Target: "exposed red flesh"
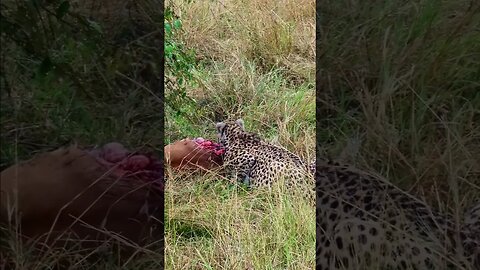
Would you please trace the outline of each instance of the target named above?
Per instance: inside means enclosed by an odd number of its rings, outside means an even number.
[[[224,147],[220,144],[199,137],[192,140],[202,148],[211,151],[217,155],[219,156],[223,155],[225,151]]]
[[[110,169],[112,169],[114,174],[119,177],[135,177],[147,182],[155,182],[157,187],[161,188],[163,191],[162,170],[162,165],[158,159],[151,153],[132,152],[128,150],[120,143],[112,142],[114,143],[109,143],[100,148],[90,151],[90,154],[94,155],[98,162]]]

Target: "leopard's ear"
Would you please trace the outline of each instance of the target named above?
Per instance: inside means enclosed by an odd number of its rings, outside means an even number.
[[[236,124],[240,126],[243,131],[245,131],[244,122],[242,119],[239,119],[235,121]]]
[[[222,131],[225,127],[227,125],[223,122],[219,122],[217,123],[216,124],[216,128],[218,133],[222,133]]]

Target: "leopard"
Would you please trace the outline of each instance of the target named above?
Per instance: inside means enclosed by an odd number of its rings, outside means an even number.
[[[316,158],[314,158],[309,165],[309,169],[311,174],[314,175],[315,175],[316,169]]]
[[[226,170],[236,175],[236,181],[244,184],[250,188],[270,188],[281,179],[285,180],[287,190],[297,189],[299,186],[305,189],[299,189],[304,192],[306,199],[314,202],[315,198],[314,191],[314,179],[309,165],[301,158],[297,155],[283,147],[267,142],[255,133],[246,131],[243,119],[227,120],[216,123],[218,141],[224,148],[223,162]]]
[[[478,239],[478,232],[472,231],[478,221],[478,214],[480,207],[474,207],[467,216],[468,223],[459,224],[450,216],[430,207],[425,201],[404,191],[380,175],[362,170],[327,158],[317,158],[315,174],[316,190],[316,269],[454,269],[480,269],[478,258],[480,246]]]

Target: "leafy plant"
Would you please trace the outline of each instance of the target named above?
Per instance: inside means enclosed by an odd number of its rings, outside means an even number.
[[[187,95],[186,89],[187,85],[193,83],[193,71],[195,67],[195,52],[191,49],[187,49],[184,45],[178,38],[178,34],[182,29],[182,22],[179,17],[175,15],[174,10],[170,7],[166,7],[164,18],[165,18],[164,30],[165,32],[165,64],[166,68],[165,72],[166,78],[166,102],[171,108],[177,112],[177,115],[183,114],[184,115],[188,113],[188,109],[195,104],[195,101]]]

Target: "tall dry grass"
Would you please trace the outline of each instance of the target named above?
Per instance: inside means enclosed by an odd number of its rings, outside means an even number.
[[[419,195],[425,194],[431,204],[455,208],[459,205],[467,206],[480,196],[480,139],[480,105],[479,84],[480,48],[478,27],[480,20],[480,5],[471,1],[441,2],[424,0],[417,2],[378,2],[374,5],[362,5],[358,2],[344,1],[323,1],[320,6],[321,12],[319,48],[319,85],[321,89],[317,106],[318,121],[321,128],[317,134],[322,151],[381,173],[394,183]]]
[[[229,185],[215,172],[197,175],[175,174],[168,180],[166,208],[166,269],[313,269],[315,236],[314,209],[303,197],[296,195],[288,195],[279,185],[269,191],[265,190],[248,191],[237,185]]]
[[[407,191],[426,200],[431,206],[451,215],[458,224],[463,224],[464,213],[480,196],[480,68],[480,34],[478,26],[480,22],[480,4],[474,1],[374,1],[368,4],[357,1],[320,1],[320,17],[318,46],[319,92],[317,107],[317,146],[322,153],[385,176],[389,181]]]
[[[283,69],[291,77],[304,80],[314,81],[315,62],[315,12],[314,1],[309,0],[295,1],[261,1],[257,0],[239,1],[224,0],[211,2],[205,1],[166,1],[167,7],[171,2],[182,19],[184,31],[182,39],[189,48],[194,48],[199,59],[220,62],[232,68],[239,67],[242,61],[249,61],[257,63],[261,68],[268,70],[274,67]],[[237,70],[228,70],[234,74]]]

